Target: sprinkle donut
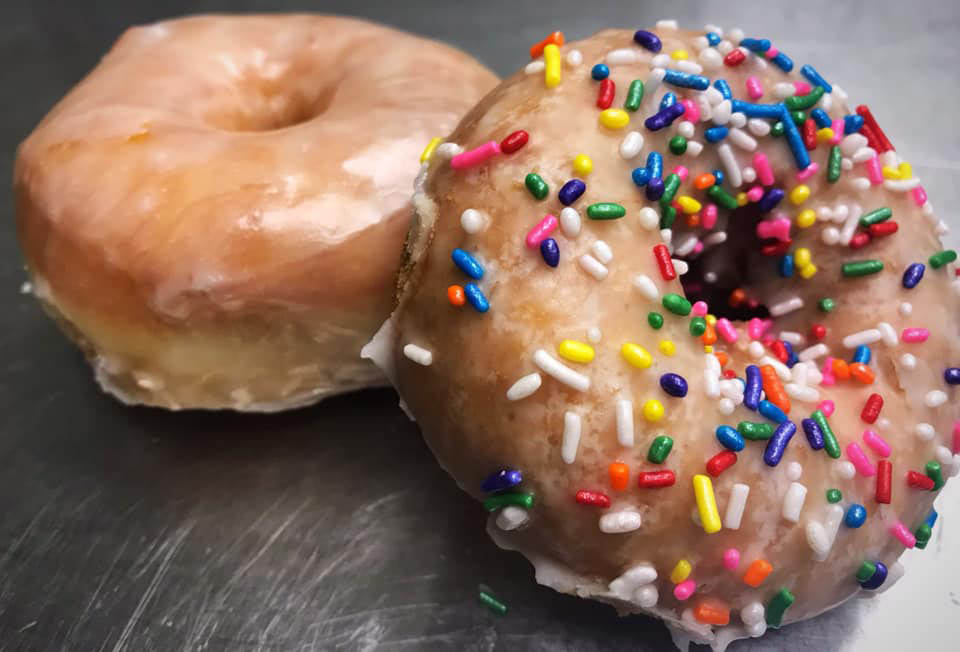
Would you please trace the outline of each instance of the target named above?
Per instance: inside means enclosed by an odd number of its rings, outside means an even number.
[[[536,566],[536,580],[555,589],[661,617],[681,638],[723,647],[730,641],[816,615],[862,591],[884,591],[904,572],[897,559],[906,548],[924,548],[938,519],[932,502],[948,477],[960,470],[958,295],[954,251],[944,249],[938,237],[945,231],[918,178],[885,135],[878,111],[849,100],[836,81],[763,39],[714,27],[688,33],[665,21],[652,30],[609,30],[570,45],[554,34],[531,51],[532,61],[479,102],[449,138],[466,150],[449,162],[431,158],[421,173],[394,314],[364,352],[385,367],[441,464],[490,512],[488,531],[500,546],[520,551]]]

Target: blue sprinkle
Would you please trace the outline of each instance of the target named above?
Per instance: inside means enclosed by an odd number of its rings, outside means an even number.
[[[651,179],[656,178],[662,178],[663,166],[663,157],[659,152],[651,151],[648,155],[646,163],[646,168]]]
[[[947,384],[952,385],[956,385],[960,384],[960,368],[956,367],[950,367],[945,369],[944,374],[944,379]]]
[[[592,67],[591,71],[591,75],[593,79],[599,81],[605,79],[609,76],[610,72],[608,66],[602,63],[598,63]]]
[[[672,69],[666,69],[663,82],[679,87],[704,91],[709,87],[709,79],[703,76],[684,72]]]
[[[763,457],[765,463],[769,466],[774,467],[779,464],[791,439],[797,430],[796,426],[792,421],[784,420],[776,429],[767,444]]]
[[[817,107],[811,111],[810,115],[814,120],[816,124],[819,128],[831,127],[832,123],[831,119],[827,113],[821,108]]]
[[[796,365],[799,361],[798,357],[794,350],[793,345],[789,342],[783,340],[784,347],[786,350],[788,355],[786,363],[787,367],[791,368]]]
[[[669,395],[675,397],[682,398],[686,396],[688,391],[688,385],[686,380],[680,375],[673,373],[666,373],[661,376],[659,380],[661,388]]]
[[[735,429],[727,425],[721,425],[716,428],[715,434],[718,441],[724,448],[736,452],[743,450],[745,446],[745,441],[742,435]]]
[[[791,72],[794,66],[793,61],[782,51],[771,59],[772,63],[785,72]]]
[[[666,92],[663,97],[659,106],[661,111],[677,103],[677,97],[674,93],[670,92]]]
[[[720,36],[714,32],[709,32],[705,35],[710,46],[717,46],[722,40]]]
[[[862,588],[869,590],[874,590],[880,587],[884,582],[888,574],[888,568],[881,562],[875,561],[876,569],[873,575],[867,580],[861,583]]]
[[[809,418],[805,418],[800,422],[810,445],[813,450],[819,450],[823,449],[825,444],[823,433],[816,421]]]
[[[558,194],[560,202],[564,205],[568,206],[575,202],[586,190],[586,184],[582,181],[578,179],[571,179],[562,186]]]
[[[923,278],[925,270],[925,265],[922,263],[913,263],[908,266],[903,275],[902,282],[903,287],[907,289],[912,289],[916,287]]]
[[[870,348],[865,345],[858,345],[856,348],[852,357],[852,362],[866,365],[870,363],[872,356]]]
[[[464,290],[467,300],[474,309],[481,313],[486,313],[489,309],[489,304],[483,293],[477,285],[473,283],[468,283],[464,286]]]
[[[733,98],[732,91],[729,84],[726,80],[721,78],[714,81],[713,86],[720,92],[724,99],[728,99],[729,100]]]
[[[856,529],[862,526],[867,517],[867,512],[864,506],[855,503],[850,505],[846,513],[844,522],[848,527]]]
[[[826,93],[832,92],[832,86],[811,66],[808,64],[801,67],[801,73],[812,85],[822,87]]]
[[[638,187],[642,187],[646,185],[651,178],[649,170],[639,166],[632,171],[632,180]]]
[[[645,192],[647,199],[651,201],[657,201],[663,196],[665,188],[663,179],[660,177],[652,177],[648,182]]]
[[[546,238],[540,242],[540,251],[543,259],[547,265],[554,268],[558,266],[560,257],[560,252],[557,241],[552,238]]]
[[[754,52],[763,53],[769,50],[771,46],[770,40],[766,39],[745,38],[740,41],[740,46],[744,47]]]
[[[763,212],[770,212],[778,205],[785,195],[784,191],[779,188],[769,188],[757,203],[757,207]]]
[[[656,114],[646,119],[645,124],[646,128],[651,131],[656,131],[668,126],[671,124],[685,112],[685,108],[681,103],[677,103],[662,109]]]
[[[793,276],[794,272],[794,257],[788,253],[780,259],[778,269],[779,275],[784,278],[789,278]]]
[[[706,140],[711,143],[715,143],[720,141],[727,137],[729,130],[726,126],[714,126],[705,130],[704,135]]]
[[[784,126],[784,134],[795,160],[796,167],[800,170],[806,169],[810,164],[809,154],[804,143],[801,135],[788,111],[784,105],[781,105],[781,114],[780,118]]]
[[[512,469],[502,469],[491,474],[485,479],[481,487],[483,491],[488,493],[508,489],[516,486],[522,483],[522,475],[521,471]]]
[[[776,423],[784,423],[787,419],[787,415],[777,406],[773,403],[767,400],[761,400],[758,404],[758,412],[764,417]]]
[[[926,520],[926,524],[932,528],[933,528],[936,522],[938,517],[938,513],[935,509],[931,508],[931,511]]]
[[[762,377],[759,367],[751,364],[747,366],[745,370],[746,380],[743,403],[748,409],[756,411],[758,407],[762,390]]]
[[[715,185],[719,185],[723,183],[725,176],[723,171],[719,169],[716,169],[711,172],[715,179]]]
[[[756,104],[740,100],[733,100],[731,103],[733,112],[745,113],[746,117],[781,120],[783,115],[783,105],[779,104]]]
[[[847,135],[859,132],[864,123],[863,117],[855,114],[844,116],[844,134]]]
[[[634,41],[639,45],[652,52],[657,53],[661,51],[662,47],[661,41],[657,35],[645,30],[637,30],[634,35]]]
[[[459,248],[455,248],[452,253],[452,259],[455,265],[464,273],[471,278],[477,280],[482,279],[484,272],[482,267],[474,257],[464,250]]]

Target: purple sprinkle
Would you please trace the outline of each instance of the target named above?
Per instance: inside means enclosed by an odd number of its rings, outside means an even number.
[[[634,35],[634,41],[642,47],[652,52],[657,53],[661,51],[662,47],[662,42],[656,34],[645,30],[637,30]]]

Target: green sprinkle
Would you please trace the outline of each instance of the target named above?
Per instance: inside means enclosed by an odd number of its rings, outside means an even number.
[[[671,204],[662,207],[659,225],[659,229],[664,229],[671,228],[675,221],[677,216],[676,208]]]
[[[869,212],[860,217],[859,225],[865,228],[871,225],[883,222],[889,219],[892,215],[892,210],[888,207],[882,207]]]
[[[618,204],[610,202],[602,202],[589,205],[587,209],[587,214],[589,218],[597,220],[605,220],[621,218],[625,215],[626,211],[624,207]]]
[[[691,335],[695,336],[699,336],[703,335],[706,330],[706,322],[704,318],[698,316],[691,319],[689,326],[689,331]]]
[[[790,114],[792,121],[798,126],[802,126],[806,120],[806,116],[804,112],[797,110],[799,111],[791,111]]]
[[[944,484],[941,465],[936,461],[929,461],[925,467],[925,472],[928,477],[934,481],[934,491],[939,490]]]
[[[768,626],[777,628],[781,625],[784,613],[795,602],[795,597],[788,589],[784,587],[773,597],[767,605],[765,611],[766,621]]]
[[[774,137],[782,136],[785,130],[785,124],[781,121],[776,121],[772,126],[770,131],[770,135]]]
[[[913,532],[916,540],[915,547],[919,549],[925,549],[932,535],[932,529],[928,524],[924,523]]]
[[[830,150],[827,166],[827,179],[829,183],[834,183],[840,179],[842,167],[842,153],[839,146],[833,146]]]
[[[690,302],[681,295],[673,293],[666,293],[662,299],[662,306],[672,313],[681,316],[687,316],[691,311],[692,307]]]
[[[824,93],[824,89],[820,86],[817,86],[807,94],[799,96],[792,96],[785,99],[784,103],[788,110],[793,111],[810,109],[820,100]]]
[[[685,153],[687,149],[687,139],[678,134],[671,138],[668,144],[669,149],[672,154],[679,156]]]
[[[677,173],[672,173],[664,178],[664,191],[659,201],[661,206],[667,206],[673,201],[682,181]]]
[[[938,252],[931,256],[928,261],[931,267],[937,269],[949,263],[954,262],[957,258],[957,251],[950,249]]]
[[[827,489],[826,496],[829,503],[839,503],[842,499],[842,494],[840,490],[835,488]]]
[[[836,303],[834,299],[827,297],[822,299],[818,302],[818,306],[821,311],[825,313],[829,313],[836,307]]]
[[[864,582],[870,579],[875,573],[877,568],[875,564],[869,561],[864,561],[856,572],[856,578],[858,582]]]
[[[516,492],[507,492],[493,495],[483,501],[483,506],[486,511],[491,512],[506,506],[519,506],[528,510],[533,508],[534,502],[534,496],[532,493]]]
[[[662,435],[655,438],[651,444],[649,449],[647,458],[651,463],[660,464],[665,461],[672,449],[673,441],[669,436]]]
[[[837,439],[829,424],[825,415],[821,410],[816,410],[811,414],[811,418],[815,421],[822,431],[824,438],[824,449],[831,458],[838,459],[841,457],[841,450]]]
[[[737,426],[737,430],[744,438],[752,441],[767,440],[771,438],[773,433],[773,429],[772,425],[766,423],[758,422],[741,421]]]
[[[647,319],[648,323],[653,329],[658,330],[663,326],[664,320],[662,313],[654,312],[648,312]]]
[[[481,590],[478,596],[479,602],[498,615],[505,615],[507,612],[507,606],[498,600],[488,592]]]
[[[642,80],[636,79],[638,80],[633,80],[629,86],[624,104],[625,109],[632,112],[638,110],[642,101],[644,93],[644,85]]]
[[[529,173],[525,178],[525,185],[532,195],[538,200],[543,200],[549,193],[549,186],[537,173]]]
[[[730,210],[734,210],[738,208],[738,204],[736,198],[731,195],[719,185],[712,185],[707,190],[707,195],[715,202],[723,208]]]
[[[873,259],[867,260],[850,262],[842,264],[842,275],[847,278],[853,278],[866,276],[880,272],[883,268],[883,263],[879,260]]]

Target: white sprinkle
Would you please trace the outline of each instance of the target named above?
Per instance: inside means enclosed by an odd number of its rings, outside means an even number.
[[[905,567],[901,562],[897,561],[888,567],[888,571],[887,578],[881,586],[877,589],[877,593],[882,593],[888,590],[900,580],[905,573]]]
[[[620,144],[619,151],[620,155],[623,159],[628,160],[633,158],[639,154],[644,144],[644,139],[642,134],[637,131],[629,131]]]
[[[687,139],[692,138],[695,132],[695,125],[687,119],[678,123],[677,128],[677,133]]]
[[[821,238],[824,243],[828,245],[834,245],[839,243],[840,239],[840,233],[838,229],[832,226],[824,228],[821,232]]]
[[[731,399],[727,398],[722,398],[718,403],[718,409],[720,413],[726,416],[732,414],[736,407],[736,405]]]
[[[918,423],[915,427],[915,432],[916,436],[925,441],[930,441],[935,438],[936,433],[934,427],[928,423]]]
[[[728,38],[732,41],[738,43],[744,39],[744,33],[742,29],[737,27],[731,29],[728,34]]]
[[[676,31],[678,28],[678,24],[677,20],[673,19],[663,19],[656,22],[656,28],[660,30],[665,30]]]
[[[404,356],[412,361],[423,366],[431,366],[433,358],[432,352],[414,344],[406,344],[403,349]]]
[[[843,227],[840,233],[840,241],[844,246],[848,245],[859,224],[859,219],[862,211],[860,206],[858,204],[854,204],[851,208],[847,216]]]
[[[850,334],[843,338],[842,343],[845,348],[854,349],[859,346],[873,343],[881,340],[882,336],[881,331],[876,329],[868,329]]]
[[[947,394],[940,390],[931,390],[924,396],[924,404],[930,408],[934,408],[942,406],[947,400]]]
[[[453,142],[444,142],[437,147],[434,154],[441,160],[448,160],[464,152],[464,148]]]
[[[904,353],[900,358],[900,363],[905,369],[910,370],[914,369],[916,366],[916,360],[915,356],[909,353]]]
[[[938,220],[935,229],[935,233],[939,236],[945,236],[949,231],[949,226],[942,220]]]
[[[599,522],[599,528],[602,532],[610,534],[624,533],[636,530],[640,528],[642,521],[640,513],[630,510],[625,510],[616,512],[608,513],[600,517]]]
[[[25,295],[32,293],[33,289],[33,284],[29,281],[24,281],[20,287],[20,293]]]
[[[658,575],[654,567],[648,563],[642,563],[629,569],[609,583],[608,587],[610,591],[619,597],[626,600],[633,594],[636,589],[650,584],[657,580]]]
[[[542,383],[542,378],[539,373],[534,373],[526,375],[517,380],[507,391],[506,396],[508,400],[513,401],[519,400],[530,396],[538,390]]]
[[[465,232],[469,234],[475,234],[483,230],[487,223],[486,216],[476,209],[468,208],[461,213],[460,223]]]
[[[640,225],[646,230],[653,230],[659,227],[659,217],[657,213],[653,208],[646,206],[639,211],[638,217]]]
[[[769,134],[771,127],[768,122],[757,118],[748,119],[747,126],[748,130],[754,135],[758,137],[763,137]]]
[[[808,385],[816,386],[822,383],[823,377],[816,365],[812,363],[808,363],[809,368],[808,371]]]
[[[632,401],[624,399],[618,399],[615,404],[616,424],[618,441],[622,446],[631,447],[634,445],[634,435],[633,406]]]
[[[607,243],[602,240],[597,240],[592,245],[591,250],[595,258],[600,262],[605,265],[612,261],[613,257],[613,252]]]
[[[839,86],[833,83],[833,87],[832,94],[844,102],[848,99],[848,95],[846,91]]]
[[[687,141],[687,149],[686,153],[691,156],[695,158],[699,156],[703,149],[703,145],[699,142],[694,140]]]
[[[636,63],[640,59],[639,52],[632,49],[625,48],[623,49],[618,49],[608,52],[605,58],[606,63],[611,66],[630,64]]]
[[[672,259],[672,263],[678,276],[682,276],[686,274],[689,270],[689,266],[687,262],[682,260],[676,259]]]
[[[816,368],[812,365],[805,362],[797,362],[791,369],[791,379],[796,384],[804,386],[808,384],[807,380],[810,367]]]
[[[839,145],[844,156],[850,157],[863,148],[868,146],[868,139],[859,133],[855,133],[846,136],[841,140]]]
[[[704,372],[705,386],[704,390],[707,396],[711,398],[716,398],[720,396],[720,389],[719,384],[721,371],[721,367],[718,360],[714,354],[705,354],[705,367]]]
[[[723,95],[719,90],[712,86],[702,93],[707,99],[710,103],[714,107],[720,104],[724,99]]]
[[[699,51],[704,49],[710,47],[709,42],[706,36],[697,36],[694,40],[694,47]]]
[[[700,51],[698,58],[705,68],[709,70],[717,70],[722,64],[722,55],[715,49],[711,48],[707,48]]]
[[[799,521],[801,511],[804,505],[807,489],[803,484],[793,481],[784,497],[783,504],[782,515],[784,519],[795,523]]]
[[[914,178],[904,180],[886,179],[883,183],[883,187],[891,191],[901,193],[911,191],[920,185],[921,181],[918,177],[912,177]]]
[[[792,481],[798,481],[802,475],[802,471],[803,469],[801,464],[797,462],[790,462],[787,466],[787,478]]]
[[[732,111],[732,104],[730,100],[724,99],[714,107],[712,119],[716,125],[725,125],[730,119]]]
[[[850,185],[856,190],[860,191],[864,191],[868,190],[871,186],[870,180],[866,177],[859,176],[861,177],[854,177],[850,178]]]
[[[888,150],[880,155],[881,165],[886,166],[893,168],[898,168],[900,161],[899,157],[895,150]]]
[[[770,314],[774,317],[779,317],[802,308],[804,304],[802,298],[795,296],[770,306],[769,309]]]
[[[836,538],[841,523],[844,517],[844,508],[838,504],[828,505],[826,517],[822,526],[827,543],[826,547],[818,550],[814,550],[814,559],[817,561],[823,561],[828,557]]]
[[[501,529],[507,531],[513,530],[525,524],[529,519],[529,515],[525,509],[513,505],[505,507],[499,511],[496,520],[496,525]]]
[[[742,483],[737,483],[732,486],[725,513],[723,520],[723,524],[727,529],[736,530],[740,528],[742,518],[745,510],[745,506],[750,492],[750,486]]]
[[[655,300],[659,298],[659,292],[655,283],[650,277],[639,273],[638,275],[634,276],[632,281],[634,286],[649,300]]]
[[[675,246],[674,253],[680,257],[684,257],[693,252],[693,251],[699,241],[695,234],[688,234]]]
[[[755,624],[747,626],[746,630],[749,636],[753,638],[758,638],[763,637],[767,630],[767,624],[761,621]]]
[[[821,98],[818,103],[822,109],[828,112],[832,109],[832,98],[830,94],[824,94]]]
[[[880,417],[876,422],[876,427],[880,430],[888,430],[891,424],[889,420],[884,417]]]
[[[748,346],[748,352],[751,357],[755,359],[761,358],[765,354],[764,348],[761,342],[755,340],[750,342]]]
[[[754,601],[748,604],[741,609],[740,616],[744,624],[749,626],[759,624],[764,622],[765,614],[764,606],[759,602]]]
[[[664,67],[653,67],[651,70],[645,85],[645,95],[651,97],[660,86],[662,83],[666,73]]]
[[[854,164],[852,160],[844,157],[845,158],[841,158],[841,166],[842,170],[848,171],[853,169]]]
[[[742,401],[744,391],[743,384],[737,380],[724,379],[724,380],[719,381],[720,393],[724,396],[736,402]]]
[[[604,280],[608,274],[608,269],[594,257],[588,254],[581,256],[578,260],[581,268],[596,279],[599,280]]]
[[[560,213],[560,226],[565,236],[572,238],[576,238],[580,234],[582,220],[578,212],[572,207],[564,207]]]
[[[856,470],[853,464],[848,461],[837,461],[834,465],[834,470],[838,477],[849,480],[855,476]]]
[[[529,75],[539,73],[544,71],[545,67],[545,62],[540,59],[529,62],[524,69],[525,73]]]
[[[703,67],[691,60],[680,60],[673,63],[675,68],[687,73],[698,75],[703,72]]]
[[[801,333],[793,331],[781,331],[779,334],[779,339],[787,342],[794,346],[799,346],[805,343],[805,337]]]
[[[711,270],[709,270],[704,273],[704,281],[710,284],[716,283],[718,279],[717,273]]]
[[[877,154],[873,148],[869,147],[863,147],[854,152],[850,158],[853,163],[857,164],[866,162],[872,160]]]
[[[941,445],[936,447],[935,455],[938,461],[944,468],[945,471],[952,466],[953,460],[953,454],[950,449],[945,446]]]
[[[724,34],[724,30],[720,27],[713,24],[706,24],[703,28],[705,32],[713,32],[718,36],[722,38]]]
[[[885,345],[890,347],[898,345],[899,338],[895,329],[887,322],[881,322],[877,324],[877,330],[881,333],[881,338]]]
[[[694,100],[700,112],[700,121],[706,121],[711,119],[713,107],[709,100],[708,95],[704,92],[694,95]]]
[[[568,411],[564,415],[564,428],[562,436],[561,453],[561,457],[566,464],[571,464],[575,461],[581,434],[581,417],[574,412]]]
[[[587,391],[590,386],[590,379],[586,376],[575,371],[552,357],[548,352],[543,349],[538,349],[533,355],[533,363],[545,373],[562,383],[570,387],[579,391]]]
[[[773,92],[774,96],[782,100],[795,95],[796,91],[794,84],[786,82],[781,82],[774,85]]]
[[[791,398],[803,403],[814,403],[820,401],[820,393],[816,388],[794,383],[786,383],[784,387],[787,394]]]
[[[583,59],[582,53],[578,50],[574,49],[568,52],[566,59],[567,64],[573,67],[577,67],[582,63]]]
[[[734,48],[733,44],[728,40],[722,40],[716,47],[716,48],[720,54],[725,55],[732,51]]]
[[[739,187],[742,183],[742,177],[740,169],[733,151],[728,143],[722,143],[717,148],[717,153],[727,175],[727,180],[733,189]]]
[[[745,166],[742,171],[742,176],[745,183],[753,183],[756,179],[757,175],[755,169],[749,166]]]
[[[923,214],[928,217],[932,217],[934,210],[932,204],[927,200],[921,208]]]
[[[649,609],[654,607],[657,605],[659,597],[657,587],[650,585],[639,587],[634,594],[634,600],[639,607]]]
[[[770,356],[766,355],[760,359],[760,364],[763,365],[768,364],[773,367],[780,379],[785,382],[791,380],[791,373],[789,368],[778,360]]]
[[[741,128],[745,126],[747,121],[747,118],[745,114],[741,112],[735,112],[731,114],[730,123],[733,128]]]
[[[652,65],[656,67],[665,68],[670,67],[673,62],[672,58],[667,53],[661,53],[654,56],[652,60]]]
[[[599,327],[593,326],[595,327],[590,327],[587,331],[587,337],[590,342],[595,343],[599,343],[602,338],[602,333]]]
[[[703,239],[704,248],[707,248],[721,244],[727,240],[727,233],[724,231],[713,231]]]
[[[812,550],[816,561],[822,561],[826,559],[829,554],[831,543],[823,525],[818,521],[812,520],[807,523],[805,529],[806,541]]]

